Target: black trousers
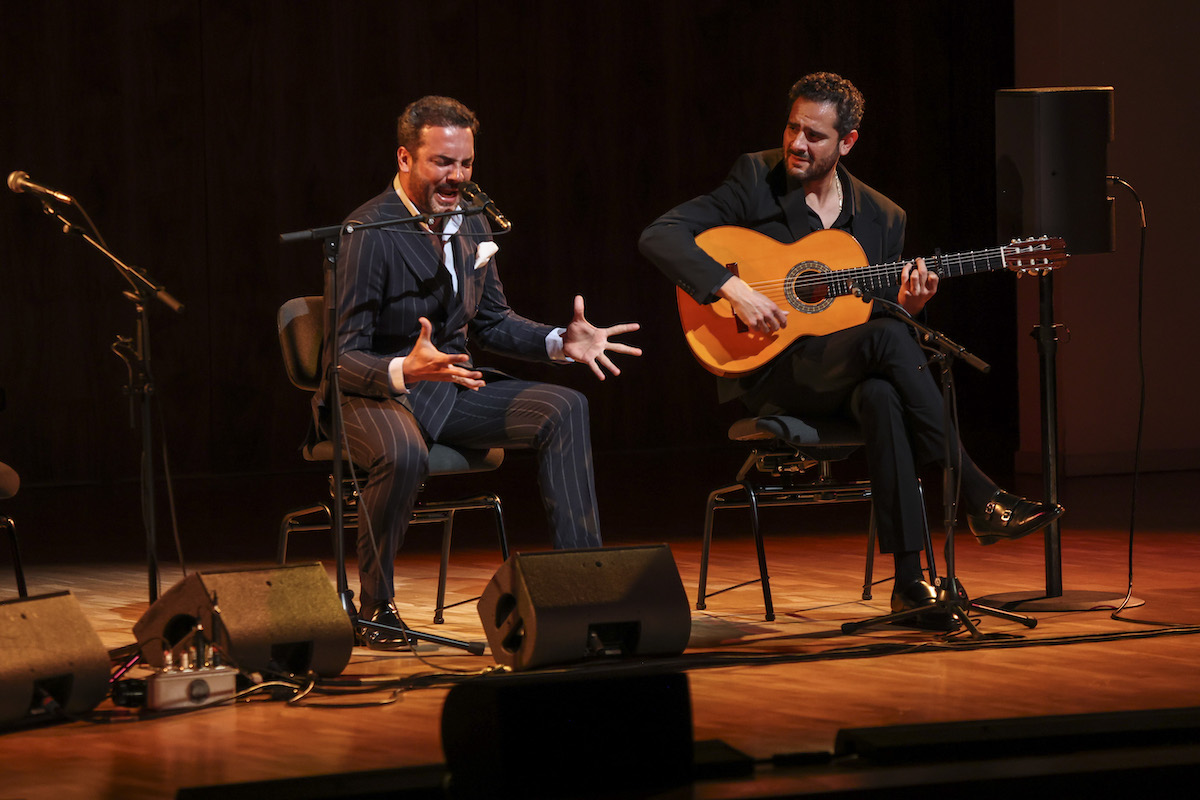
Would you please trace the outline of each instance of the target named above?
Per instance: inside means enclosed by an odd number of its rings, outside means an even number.
[[[537,452],[539,484],[555,548],[564,549],[601,546],[592,464],[588,404],[585,395],[562,386],[509,379],[493,381],[477,391],[461,390],[448,419],[437,439],[439,443],[475,448],[533,449]],[[357,540],[361,603],[365,608],[394,597],[394,560],[406,534],[417,496],[428,475],[428,442],[412,413],[397,401],[350,396],[343,403],[344,424],[354,465],[367,472],[360,494],[360,522]]]
[[[761,381],[742,398],[751,412],[757,415],[790,414],[801,417],[851,415],[862,425],[880,547],[883,552],[918,551],[924,547],[925,521],[918,479],[918,467],[945,461],[945,432],[942,392],[926,365],[927,359],[908,327],[896,319],[878,318],[830,335],[801,339],[774,361]],[[950,452],[961,454],[963,488],[969,505],[983,504],[996,486],[981,472],[963,450],[953,430]]]

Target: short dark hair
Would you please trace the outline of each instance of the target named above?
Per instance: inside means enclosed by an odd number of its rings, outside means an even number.
[[[475,136],[479,133],[479,122],[474,112],[458,101],[452,98],[439,96],[425,96],[407,106],[398,119],[397,132],[398,144],[411,152],[415,152],[420,143],[421,130],[425,127],[446,127],[469,128]]]
[[[838,117],[837,129],[839,136],[843,138],[861,125],[865,104],[862,94],[850,81],[836,74],[828,72],[817,72],[804,76],[792,86],[788,96],[788,114],[798,98],[802,97],[815,102],[836,104]]]

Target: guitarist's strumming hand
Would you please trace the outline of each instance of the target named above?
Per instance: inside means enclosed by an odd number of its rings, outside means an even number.
[[[787,313],[768,297],[750,287],[745,281],[736,275],[730,277],[716,292],[717,296],[730,302],[735,315],[752,330],[765,334],[771,334],[785,327],[787,323]]]
[[[914,264],[906,264],[902,272],[897,301],[909,314],[914,316],[920,312],[928,301],[936,294],[939,278],[936,272],[930,271],[926,267],[924,259],[919,257]]]

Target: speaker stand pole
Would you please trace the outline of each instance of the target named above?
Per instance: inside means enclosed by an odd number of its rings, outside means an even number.
[[[1038,342],[1039,362],[1042,456],[1042,467],[1045,503],[1058,504],[1058,484],[1057,371],[1056,360],[1058,340],[1058,326],[1054,322],[1053,297],[1053,273],[1047,270],[1038,277],[1039,299],[1039,322],[1033,333]],[[1057,518],[1045,529],[1045,593],[1047,597],[1062,597],[1062,569],[1060,523]]]
[[[1053,270],[1046,270],[1038,276],[1039,300],[1039,322],[1031,334],[1038,342],[1039,364],[1043,487],[1045,502],[1057,505],[1059,466],[1058,461],[1057,353],[1059,325],[1054,322],[1053,291]],[[1029,611],[1083,611],[1106,607],[1117,608],[1126,598],[1106,592],[1079,590],[1063,593],[1060,520],[1055,519],[1044,530],[1045,548],[1045,593],[1019,592],[990,595],[982,600],[1005,609]],[[1126,607],[1141,605],[1145,602],[1132,597]]]

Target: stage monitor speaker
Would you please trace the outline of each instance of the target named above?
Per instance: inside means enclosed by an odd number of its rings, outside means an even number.
[[[449,774],[449,797],[647,797],[691,781],[694,770],[694,742],[688,679],[683,673],[594,675],[585,671],[557,675],[526,674],[468,680],[452,687],[445,700],[441,721],[442,746]]]
[[[164,664],[164,651],[188,644],[198,626],[202,626],[205,638],[218,644],[229,656],[239,670],[303,674],[311,670],[321,676],[339,675],[349,661],[354,642],[353,627],[334,586],[320,563],[222,571],[195,572],[174,585],[155,602],[133,628],[143,659],[156,667]]]
[[[996,124],[997,229],[1000,241],[1044,235],[1064,238],[1068,251],[1076,255],[1114,251],[1113,199],[1107,195],[1107,145],[1113,138],[1113,87],[1068,87],[1064,88],[1008,89],[997,91],[995,100]]]
[[[690,633],[690,608],[670,548],[663,545],[514,554],[498,569],[481,596],[477,608],[496,663],[518,670],[608,656],[677,655],[685,649]]]
[[[110,664],[107,652],[94,629],[84,615],[77,599],[69,591],[0,602],[0,725],[52,718],[54,705],[69,715],[90,711],[107,696]]]

